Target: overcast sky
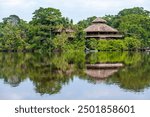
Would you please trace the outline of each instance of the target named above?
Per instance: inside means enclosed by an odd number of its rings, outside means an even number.
[[[93,16],[102,16],[110,14],[116,14],[121,10],[125,8],[137,7],[144,7],[144,9],[149,10],[150,10],[150,0],[0,0],[0,21],[2,21],[2,18],[7,17],[10,15],[15,14],[19,16],[22,19],[29,21],[32,19],[32,13],[37,9],[40,7],[51,7],[59,9],[62,13],[63,16],[68,17],[76,22],[80,20],[85,19],[88,17]]]

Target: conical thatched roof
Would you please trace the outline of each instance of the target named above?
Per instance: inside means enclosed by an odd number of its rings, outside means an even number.
[[[88,27],[83,31],[88,32],[117,32],[119,31],[111,27],[106,24],[106,20],[100,18],[96,18],[92,23],[94,23]]]
[[[105,24],[98,23],[100,24],[94,24],[88,27],[83,31],[87,32],[117,32],[119,31]]]
[[[96,18],[96,19],[91,22],[93,23],[106,23],[107,21],[101,18]]]

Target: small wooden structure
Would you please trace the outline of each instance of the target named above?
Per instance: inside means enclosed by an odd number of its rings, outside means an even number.
[[[65,28],[61,28],[59,29],[54,31],[55,35],[59,35],[63,33],[66,33],[68,36],[68,38],[73,38],[75,36],[73,35],[75,31],[73,29],[69,28],[63,29]]]
[[[107,21],[101,18],[96,18],[92,23],[92,25],[91,25],[84,30],[86,33],[86,38],[90,38],[101,39],[119,39],[123,37],[124,36],[120,34],[119,31],[111,27],[106,24],[107,22]]]

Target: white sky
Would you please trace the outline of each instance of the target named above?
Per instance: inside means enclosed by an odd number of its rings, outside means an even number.
[[[40,7],[51,7],[59,9],[61,10],[63,16],[68,17],[76,22],[80,20],[85,19],[88,17],[93,16],[102,16],[110,14],[116,14],[121,10],[125,8],[140,7],[145,7],[143,8],[150,11],[150,0],[0,0],[0,21],[2,21],[2,18],[7,17],[14,14],[25,20],[30,21],[32,18],[32,13],[37,9]]]

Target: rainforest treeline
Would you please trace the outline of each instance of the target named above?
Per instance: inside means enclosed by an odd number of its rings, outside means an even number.
[[[81,21],[76,24],[73,23],[73,20],[63,16],[59,9],[51,8],[43,8],[41,7],[33,13],[33,17],[31,21],[27,22],[20,18],[16,15],[11,15],[3,19],[0,23],[0,51],[56,51],[79,50],[83,50],[86,48],[97,50],[135,50],[145,48],[150,48],[150,12],[141,7],[136,7],[128,9],[124,9],[120,11],[117,15],[108,15],[101,17],[107,21],[107,24],[117,29],[124,35],[124,39],[110,40],[101,40],[91,39],[85,40],[85,34],[84,29],[89,26],[96,17],[97,16],[93,16]],[[68,34],[65,33],[64,29],[70,29],[74,31],[72,34],[72,38],[69,38]],[[62,33],[56,35],[56,31],[61,29]]]

